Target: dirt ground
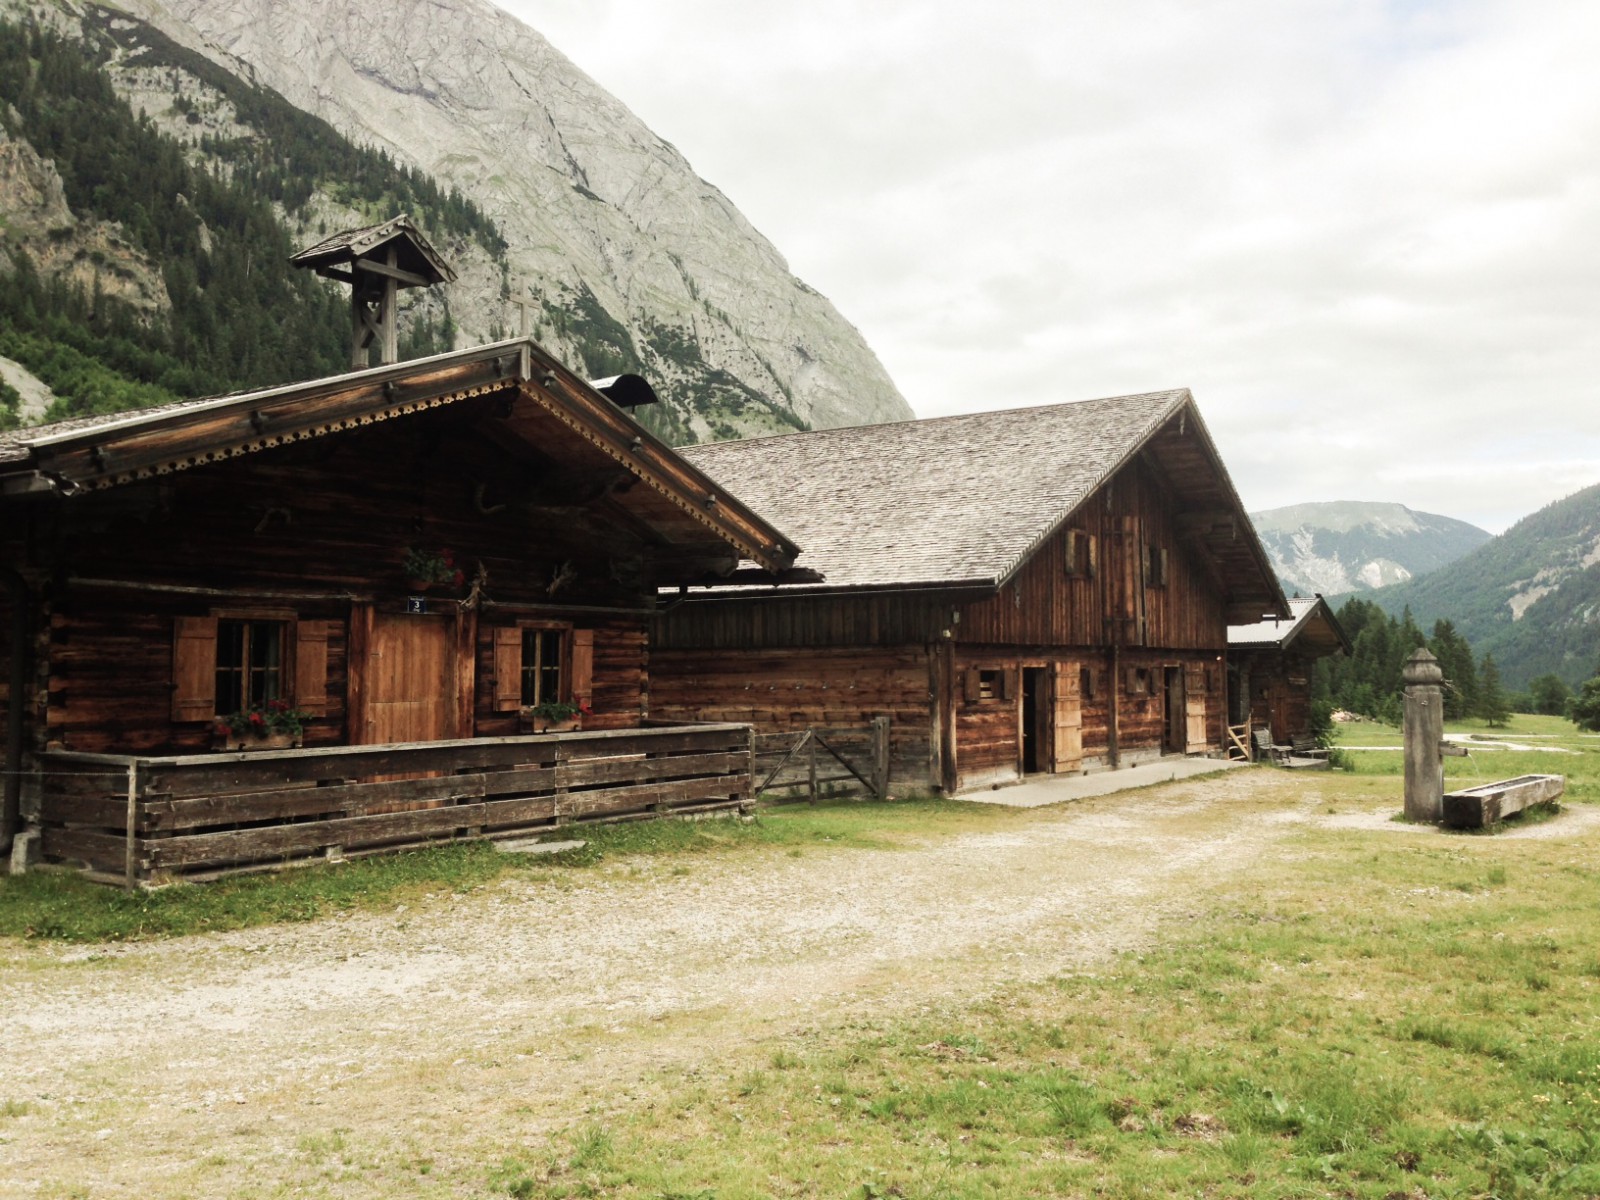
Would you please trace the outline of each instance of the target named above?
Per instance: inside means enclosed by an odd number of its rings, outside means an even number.
[[[881,850],[827,848],[643,860],[562,874],[563,888],[514,877],[468,895],[441,894],[408,909],[173,941],[89,948],[0,941],[0,1010],[6,1031],[0,1069],[0,1196],[384,1195],[385,1165],[412,1158],[439,1164],[438,1184],[464,1165],[614,1105],[640,1101],[664,1081],[707,1069],[724,1074],[814,1030],[883,1021],[943,1004],[971,1002],[1008,983],[1087,969],[1205,910],[1215,881],[1239,877],[1310,821],[1382,829],[1383,813],[1326,815],[1318,781],[1266,771],[1241,771],[995,819],[995,828]],[[329,1157],[368,1168],[329,1176]]]

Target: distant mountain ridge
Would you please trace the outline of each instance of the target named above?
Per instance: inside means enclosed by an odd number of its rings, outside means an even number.
[[[1509,687],[1523,687],[1533,677],[1553,672],[1575,686],[1600,671],[1600,484],[1551,503],[1467,555],[1425,576],[1397,586],[1382,588],[1366,596],[1396,616],[1409,606],[1417,623],[1427,629],[1437,618],[1448,618],[1479,654],[1492,652]]]
[[[1306,503],[1253,513],[1251,517],[1286,591],[1332,595],[1380,588],[1422,576],[1456,560],[1489,540],[1491,534],[1466,522],[1434,514],[1419,512],[1397,503],[1347,501]]]

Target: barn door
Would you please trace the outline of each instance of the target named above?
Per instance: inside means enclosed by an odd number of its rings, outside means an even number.
[[[362,728],[351,730],[353,744],[411,743],[459,738],[454,623],[447,618],[398,614],[374,613],[362,663],[364,694]]]
[[[1080,670],[1077,662],[1057,662],[1054,666],[1053,707],[1054,711],[1053,749],[1054,753],[1053,769],[1057,772],[1070,772],[1082,770],[1082,701],[1080,685]]]
[[[1208,692],[1206,668],[1201,664],[1192,664],[1185,667],[1186,681],[1185,695],[1186,701],[1187,753],[1203,753],[1209,748],[1206,729],[1207,699]]]

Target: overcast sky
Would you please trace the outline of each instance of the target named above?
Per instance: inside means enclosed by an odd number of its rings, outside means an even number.
[[[1087,3],[810,0],[501,0],[683,152],[865,336],[919,416],[1191,386],[1247,506],[1258,509],[1311,500],[1387,500],[1468,520],[1493,530],[1600,478],[1600,0],[1103,0]]]

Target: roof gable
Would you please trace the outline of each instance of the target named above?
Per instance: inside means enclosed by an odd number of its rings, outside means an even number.
[[[1283,603],[1276,579],[1186,389],[682,448],[685,457],[768,516],[807,548],[800,564],[825,575],[824,589],[995,588],[1007,581],[1089,497],[1135,456],[1146,452],[1178,490],[1195,536],[1214,557],[1231,594],[1260,613]]]
[[[1230,649],[1250,649],[1271,648],[1285,650],[1295,645],[1321,656],[1342,651],[1348,654],[1351,648],[1348,638],[1325,599],[1320,594],[1312,597],[1293,597],[1287,600],[1288,618],[1268,618],[1256,623],[1228,626],[1228,642]]]

